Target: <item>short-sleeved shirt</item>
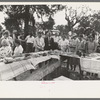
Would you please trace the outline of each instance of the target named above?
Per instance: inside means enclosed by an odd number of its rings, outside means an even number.
[[[85,49],[85,45],[86,41],[85,40],[79,41],[81,40],[78,40],[76,46],[77,46],[77,50],[84,50]]]
[[[87,46],[87,50],[89,54],[92,53],[94,53],[97,46],[97,44],[94,40],[93,42],[88,41],[86,44]]]
[[[61,48],[61,50],[67,49],[66,48],[68,45],[69,47],[69,42],[66,38],[65,40],[61,39],[59,42],[59,44]]]
[[[61,37],[59,36],[54,37],[56,36],[53,37],[54,41],[54,42],[58,43],[61,39]]]
[[[34,43],[35,40],[33,36],[28,35],[26,38],[26,43]]]
[[[14,54],[15,56],[19,56],[18,55],[23,53],[23,48],[20,44],[18,47],[15,47]]]
[[[59,45],[69,45],[69,40],[65,39],[66,40],[61,39],[59,42]]]

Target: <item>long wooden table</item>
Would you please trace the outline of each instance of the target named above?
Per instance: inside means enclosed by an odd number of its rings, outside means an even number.
[[[74,60],[74,64],[79,65],[79,67],[81,75],[82,75],[82,71],[90,72],[91,73],[98,74],[98,77],[100,77],[100,54],[94,53],[95,54],[98,56],[88,57],[90,56],[84,57],[80,57],[76,55],[69,55],[66,53],[64,53],[60,55],[61,57],[61,61],[64,61],[66,58],[68,60],[67,64],[67,68],[69,68],[69,64],[73,64],[73,58]]]
[[[67,53],[65,54],[60,54],[61,59],[60,57],[61,61],[61,66],[63,62],[63,61],[67,59],[66,68],[67,70],[65,71],[69,71],[69,67],[74,66],[78,67],[77,66],[79,67],[80,76],[80,80],[82,78],[82,74],[80,61],[80,57],[79,57],[76,55],[68,55]]]

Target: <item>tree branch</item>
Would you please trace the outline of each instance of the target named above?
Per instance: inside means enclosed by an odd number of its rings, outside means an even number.
[[[79,21],[80,20],[75,20],[77,21],[71,26],[74,27]]]

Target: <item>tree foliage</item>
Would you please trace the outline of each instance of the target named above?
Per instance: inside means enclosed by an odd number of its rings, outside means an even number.
[[[88,12],[92,10],[91,9],[85,6],[80,7],[76,9],[76,8],[65,6],[65,10],[66,8],[65,13],[65,18],[67,22],[67,26],[69,30],[69,31],[73,31],[73,27],[78,23],[80,23],[83,27],[87,27],[89,24],[88,18],[87,15]]]
[[[41,19],[43,22],[44,26],[50,27],[50,29],[52,29],[52,25],[54,25],[54,21],[52,17],[50,16],[54,15],[57,11],[64,9],[65,8],[61,5],[3,5],[5,6],[0,6],[0,10],[4,10],[9,17],[9,18],[5,20],[5,24],[6,28],[10,30],[11,32],[12,28],[12,27],[18,30],[19,30],[19,25],[22,24],[23,24],[21,20],[23,20],[25,25],[24,26],[25,35],[28,35],[29,29],[28,30],[29,24],[30,22],[31,24],[31,25],[34,29],[35,25],[36,21],[35,22],[34,13],[36,13],[38,18],[42,18]],[[43,21],[43,17],[45,17],[43,16],[48,17],[48,21],[46,22]]]

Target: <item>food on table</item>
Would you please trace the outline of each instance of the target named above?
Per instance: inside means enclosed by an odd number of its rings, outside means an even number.
[[[98,53],[92,53],[88,55],[90,56],[88,57],[95,57],[100,56],[100,54]]]
[[[3,60],[5,64],[11,63],[15,60],[11,57],[5,57],[7,58],[3,58],[5,59]]]
[[[19,61],[24,60],[25,57],[18,57],[14,58],[14,61]]]
[[[47,56],[47,53],[43,53],[43,56]]]

